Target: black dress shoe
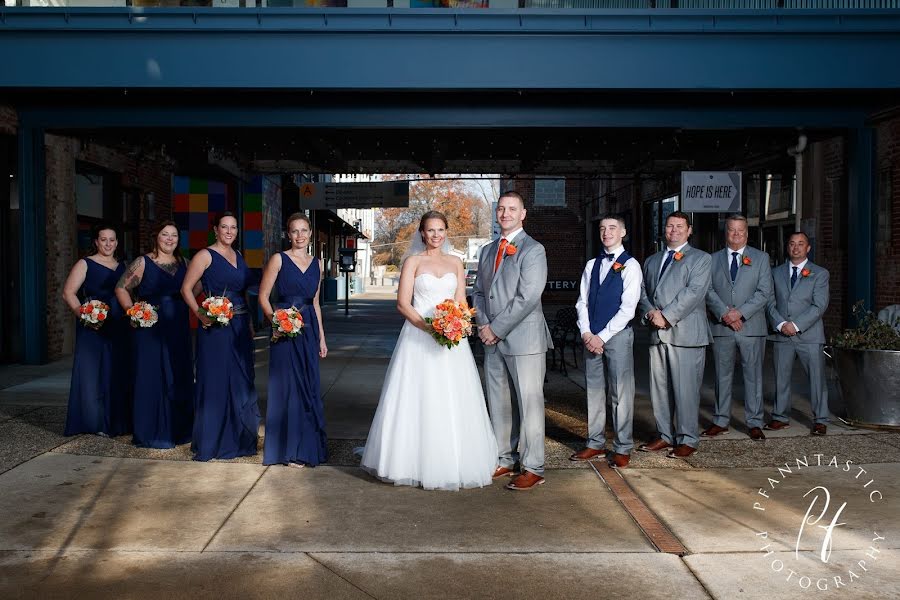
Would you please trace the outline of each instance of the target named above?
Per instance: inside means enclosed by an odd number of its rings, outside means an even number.
[[[766,438],[761,428],[757,427],[754,427],[749,430],[749,436],[751,440],[758,441],[762,441],[766,439]]]

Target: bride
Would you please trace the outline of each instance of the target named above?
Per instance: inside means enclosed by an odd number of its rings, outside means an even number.
[[[480,379],[468,341],[465,337],[458,346],[448,349],[439,345],[432,337],[425,318],[432,314],[436,305],[449,297],[461,303],[465,300],[465,282],[462,262],[447,253],[447,220],[441,212],[431,211],[422,216],[419,227],[420,240],[415,240],[403,262],[398,293],[398,309],[406,319],[388,368],[378,407],[370,429],[361,464],[363,469],[382,480],[399,485],[421,486],[426,489],[454,490],[485,486],[491,483],[497,460],[497,445],[488,417]]]

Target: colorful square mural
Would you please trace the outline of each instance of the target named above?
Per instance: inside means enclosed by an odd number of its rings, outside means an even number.
[[[228,189],[225,183],[199,178],[176,176],[173,180],[173,218],[180,232],[180,247],[184,256],[190,257],[197,251],[213,243],[215,239],[212,230],[212,223],[217,213],[232,209],[232,204],[228,197]]]

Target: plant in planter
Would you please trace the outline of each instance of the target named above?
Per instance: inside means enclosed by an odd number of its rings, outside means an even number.
[[[865,309],[860,301],[853,306],[853,314],[857,321],[857,327],[845,330],[833,338],[834,364],[847,410],[849,420],[857,425],[882,427],[900,427],[900,332],[896,326],[900,323],[887,323],[878,319],[874,313]]]

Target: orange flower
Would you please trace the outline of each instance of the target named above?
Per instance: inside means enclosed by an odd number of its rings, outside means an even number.
[[[684,253],[679,251],[674,253],[673,258],[676,261],[681,261],[684,257]]]
[[[751,266],[752,265],[752,261],[749,256],[744,256],[742,259],[742,261],[743,265],[747,266]]]
[[[510,243],[506,246],[505,250],[505,254],[508,256],[512,256],[516,254],[518,250],[517,251],[517,247],[512,243]]]
[[[91,305],[87,304],[86,305],[82,305],[80,309],[81,314],[89,314],[91,313],[93,309]]]
[[[611,268],[614,272],[618,273],[624,270],[625,266],[622,264],[618,262],[614,262],[614,263]]]
[[[285,320],[281,322],[281,327],[285,332],[289,332],[293,331],[293,326],[290,322],[289,320]]]
[[[104,312],[100,312],[97,316],[98,321],[104,321],[106,317],[106,315]]]
[[[811,273],[810,269],[806,268],[805,268],[801,270],[801,273],[802,277],[809,277]]]
[[[143,313],[143,317],[145,320],[149,320],[152,316],[152,314],[149,310],[145,310]]]

